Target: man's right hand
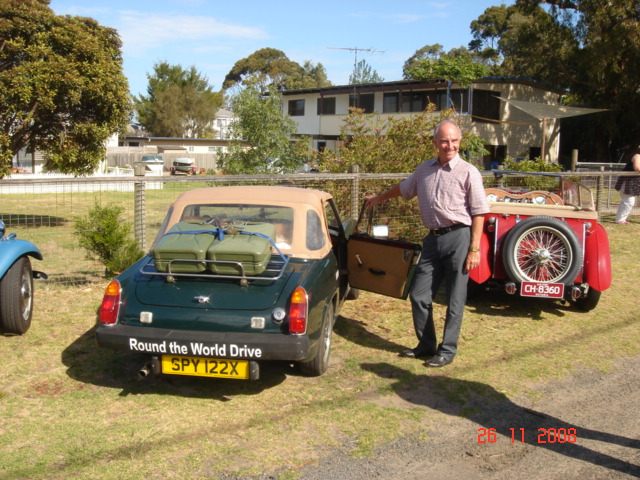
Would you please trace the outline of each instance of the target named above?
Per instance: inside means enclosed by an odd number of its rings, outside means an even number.
[[[366,209],[370,209],[372,208],[379,203],[381,201],[377,198],[380,196],[368,196],[370,197],[365,197],[365,207]]]

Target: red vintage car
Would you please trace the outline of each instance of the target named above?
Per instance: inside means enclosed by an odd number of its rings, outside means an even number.
[[[505,186],[485,189],[492,213],[486,215],[481,245],[481,266],[470,272],[470,291],[478,289],[501,289],[510,294],[517,294],[527,297],[538,297],[569,300],[585,311],[596,308],[602,292],[611,286],[611,268],[609,240],[604,227],[599,223],[591,192],[586,186],[557,175],[547,175],[543,177],[545,185],[555,181],[558,188],[547,188],[539,190]]]

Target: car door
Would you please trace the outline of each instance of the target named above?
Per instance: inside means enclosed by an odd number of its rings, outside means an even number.
[[[354,233],[347,239],[347,260],[348,280],[351,287],[395,298],[407,299],[421,252],[421,246],[410,242],[377,237],[371,221],[363,227],[364,206],[362,207]],[[370,213],[369,220],[374,216]]]

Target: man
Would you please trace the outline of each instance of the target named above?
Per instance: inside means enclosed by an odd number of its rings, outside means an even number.
[[[440,123],[434,130],[434,143],[439,155],[419,165],[409,177],[382,194],[367,199],[366,206],[370,208],[389,199],[402,196],[406,201],[417,196],[422,222],[430,231],[424,239],[422,252],[410,294],[414,326],[419,343],[415,348],[401,352],[400,356],[413,358],[428,357],[425,365],[431,367],[442,367],[452,362],[455,355],[466,301],[468,274],[470,270],[479,266],[480,260],[479,248],[484,216],[489,210],[480,173],[477,168],[462,159],[458,154],[461,137],[460,128],[453,122],[448,120]],[[443,279],[446,285],[448,302],[442,342],[438,345],[434,323],[432,302]]]

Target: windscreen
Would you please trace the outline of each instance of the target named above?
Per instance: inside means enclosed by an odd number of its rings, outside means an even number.
[[[197,204],[186,206],[179,221],[210,224],[224,229],[235,226],[240,226],[247,223],[269,223],[275,226],[275,242],[277,247],[281,249],[287,249],[291,248],[294,223],[294,213],[291,207],[249,204]]]

